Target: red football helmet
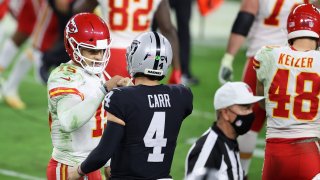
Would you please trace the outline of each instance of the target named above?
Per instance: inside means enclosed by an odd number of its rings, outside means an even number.
[[[66,50],[71,59],[75,62],[79,64],[86,70],[91,73],[96,74],[102,73],[106,66],[109,60],[110,56],[110,45],[111,41],[110,36],[109,29],[106,23],[98,16],[94,14],[90,13],[80,13],[73,16],[68,22],[65,28],[64,35],[64,42]],[[104,50],[103,59],[99,60],[90,59],[85,57],[81,54],[80,48],[84,48],[98,50]]]
[[[311,4],[301,4],[292,10],[288,17],[287,22],[288,40],[299,37],[310,37],[319,38],[320,34],[320,13],[318,9],[314,6]]]

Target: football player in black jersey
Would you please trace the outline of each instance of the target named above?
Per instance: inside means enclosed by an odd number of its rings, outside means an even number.
[[[127,50],[127,61],[128,71],[136,85],[126,87],[116,88],[109,92],[105,99],[105,108],[108,113],[108,122],[99,145],[93,150],[85,161],[76,169],[69,169],[69,179],[77,179],[84,175],[101,167],[111,158],[111,179],[171,179],[170,171],[179,131],[183,120],[192,113],[193,105],[193,95],[189,88],[182,85],[164,85],[159,82],[164,78],[172,61],[172,50],[169,41],[162,35],[156,32],[146,32],[138,36]]]

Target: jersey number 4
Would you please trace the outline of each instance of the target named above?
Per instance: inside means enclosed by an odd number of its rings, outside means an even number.
[[[164,139],[165,121],[165,112],[154,112],[151,122],[145,135],[143,139],[144,141],[145,147],[152,147],[153,149],[153,153],[148,154],[148,162],[163,162],[164,156],[164,155],[161,151],[162,147],[166,147],[167,143],[167,139],[165,137]]]
[[[319,100],[318,96],[320,91],[320,83],[319,85],[320,78],[317,73],[303,72],[296,76],[295,88],[296,96],[292,97],[287,93],[287,89],[289,80],[289,76],[290,72],[286,69],[278,69],[276,74],[274,77],[268,92],[270,101],[276,102],[277,104],[275,108],[273,108],[273,116],[283,118],[289,118],[289,114],[291,110],[293,115],[297,120],[308,121],[312,121],[318,115]],[[292,104],[291,102],[293,99],[293,108],[286,107],[288,103]],[[308,108],[306,107],[308,104]]]

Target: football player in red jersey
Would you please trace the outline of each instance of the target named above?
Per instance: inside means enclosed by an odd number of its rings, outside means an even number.
[[[221,84],[232,80],[233,70],[232,66],[234,57],[238,52],[240,48],[244,43],[247,38],[248,42],[248,46],[246,54],[247,58],[245,67],[244,67],[242,80],[249,85],[252,89],[256,89],[256,75],[254,69],[252,68],[254,55],[260,48],[266,45],[286,45],[287,42],[285,30],[287,17],[291,10],[297,5],[302,3],[313,2],[310,0],[242,0],[241,6],[232,28],[227,47],[226,52],[222,58],[219,73],[219,80]],[[254,107],[255,119],[250,131],[244,135],[238,138],[241,159],[241,163],[247,175],[248,174],[250,163],[258,138],[258,134],[263,127],[265,120],[265,109],[260,108],[257,103]]]
[[[173,48],[173,68],[171,76],[169,79],[169,83],[177,84],[181,82],[181,76],[179,52],[179,44],[177,34],[170,18],[170,9],[168,0],[153,0],[137,1],[125,0],[121,1],[111,0],[86,0],[84,3],[74,7],[75,11],[79,12],[83,11],[92,12],[97,5],[101,5],[102,18],[110,23],[110,30],[113,40],[111,50],[112,55],[109,64],[106,69],[106,71],[110,76],[119,75],[129,77],[126,68],[126,62],[125,57],[126,49],[134,38],[139,34],[151,30],[151,23],[154,16],[156,18],[161,32],[164,36],[168,38]]]
[[[292,10],[287,19],[287,36],[289,45],[285,46],[266,46],[260,49],[253,59],[257,75],[257,95],[265,95],[265,103],[260,104],[265,107],[267,118],[267,126],[265,155],[262,178],[263,180],[284,179],[316,179],[320,178],[320,117],[319,104],[320,82],[320,53],[318,49],[318,43],[320,35],[320,13],[318,9],[311,4],[301,4]]]

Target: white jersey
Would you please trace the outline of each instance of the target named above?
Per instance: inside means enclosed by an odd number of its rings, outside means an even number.
[[[162,0],[141,0],[137,1],[131,0],[98,0],[101,7],[102,16],[105,21],[109,24],[109,29],[111,34],[112,40],[112,48],[127,48],[131,43],[134,38],[138,35],[143,32],[150,31],[151,29],[151,23],[153,19],[155,13],[161,1]]]
[[[267,45],[276,45],[283,46],[287,44],[287,29],[286,31],[287,18],[291,10],[295,5],[303,3],[308,0],[259,0],[259,9],[249,33],[248,38],[248,49],[246,53],[247,57],[253,57],[260,48]]]
[[[289,138],[312,137],[320,137],[320,113],[319,109],[320,83],[320,52],[316,50],[307,51],[305,52],[293,50],[291,47],[285,46],[283,47],[264,47],[256,54],[254,63],[256,67],[257,77],[259,81],[263,83],[264,87],[265,103],[267,122],[267,133],[266,138]]]
[[[97,145],[102,135],[104,125],[106,122],[106,115],[102,103],[104,96],[104,94],[100,88],[101,84],[100,78],[98,76],[87,73],[83,68],[68,63],[66,64],[62,64],[51,72],[48,82],[48,94],[49,118],[53,148],[52,156],[56,161],[73,166],[83,161],[88,155]]]

